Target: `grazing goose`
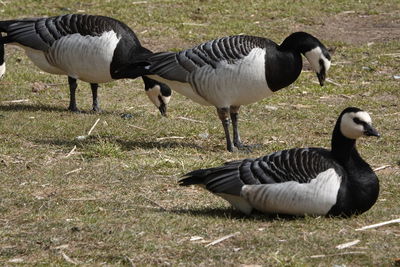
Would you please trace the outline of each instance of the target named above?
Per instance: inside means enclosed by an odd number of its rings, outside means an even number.
[[[97,94],[98,83],[103,83],[122,78],[132,78],[132,70],[127,67],[136,56],[149,55],[153,53],[142,46],[134,32],[125,24],[117,20],[108,17],[79,14],[69,14],[45,18],[35,18],[0,21],[0,31],[8,35],[1,37],[0,63],[3,63],[0,67],[0,74],[4,73],[4,44],[9,43],[22,47],[34,64],[44,71],[53,74],[67,75],[70,89],[70,99],[69,110],[78,111],[75,96],[77,85],[77,79],[90,83],[93,97],[93,111],[100,111]],[[146,91],[151,100],[159,109],[162,114],[166,114],[166,107],[172,91],[167,86],[143,76]]]
[[[330,54],[322,43],[316,38],[306,32],[296,32],[287,37],[280,46],[266,38],[245,35],[225,37],[210,41],[177,53],[171,52],[157,53],[136,63],[136,65],[144,65],[142,74],[150,75],[148,77],[167,84],[170,88],[203,105],[211,105],[215,106],[224,129],[228,151],[233,151],[233,146],[239,149],[243,148],[238,131],[238,114],[240,106],[258,101],[268,96],[272,93],[293,83],[301,73],[302,67],[302,54],[307,58],[318,77],[321,87],[324,83],[326,73],[330,67]],[[233,128],[233,145],[229,132],[230,116]]]
[[[213,168],[196,170],[186,174],[183,179],[179,181],[182,186],[197,184],[203,186],[213,193],[227,200],[236,208],[246,214],[250,214],[253,208],[266,213],[275,213],[295,215],[317,215],[348,216],[365,212],[375,203],[379,193],[379,183],[377,177],[371,168],[360,156],[356,149],[356,139],[362,136],[379,136],[378,132],[371,126],[371,119],[368,113],[357,108],[349,107],[340,114],[333,131],[331,150],[320,148],[295,148],[277,152],[255,159],[249,159],[227,162],[222,166]]]

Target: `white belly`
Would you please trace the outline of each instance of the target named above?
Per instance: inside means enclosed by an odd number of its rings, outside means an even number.
[[[99,36],[83,36],[79,34],[74,34],[63,37],[55,42],[53,44],[47,52],[40,51],[25,47],[24,48],[29,58],[40,68],[44,71],[54,74],[62,74],[91,83],[99,83],[108,82],[112,80],[110,73],[110,67],[115,49],[119,41],[115,33],[111,31]]]

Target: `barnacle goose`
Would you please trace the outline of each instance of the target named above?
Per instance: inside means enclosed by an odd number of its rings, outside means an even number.
[[[238,114],[240,106],[258,101],[283,88],[294,82],[300,74],[302,69],[302,54],[307,58],[317,75],[321,86],[324,84],[326,73],[330,67],[331,59],[329,52],[317,38],[305,32],[296,32],[287,37],[280,46],[267,38],[241,35],[219,38],[177,53],[171,52],[156,53],[138,63],[148,65],[143,67],[143,74],[147,74],[151,78],[167,84],[170,88],[203,105],[212,105],[216,107],[218,115],[222,123],[225,133],[227,149],[232,152],[235,145],[239,150],[244,147],[241,142],[238,130]],[[229,128],[231,118],[233,129],[233,144],[230,137]]]
[[[376,175],[370,167],[360,156],[356,149],[356,139],[362,136],[379,136],[379,133],[371,126],[371,119],[368,113],[357,108],[349,107],[340,114],[333,131],[331,146],[331,150],[320,148],[295,148],[277,152],[255,159],[247,159],[229,162],[219,167],[196,170],[188,173],[179,181],[182,186],[197,184],[202,186],[231,203],[235,207],[247,215],[254,209],[267,213],[274,213],[296,215],[317,215],[348,216],[362,213],[370,209],[377,199],[379,192],[379,183]]]
[[[107,17],[81,14],[68,14],[66,15],[43,18],[31,18],[0,21],[0,31],[8,35],[1,37],[0,60],[0,74],[4,74],[5,69],[4,60],[4,43],[10,43],[22,47],[34,64],[44,71],[53,74],[68,75],[68,81],[70,89],[70,99],[69,110],[78,111],[75,96],[77,85],[77,79],[90,83],[93,97],[93,111],[100,111],[97,93],[99,83],[109,82],[116,79],[138,77],[128,67],[136,56],[153,54],[149,50],[142,46],[135,33],[125,24],[115,19]],[[171,95],[170,87],[143,76],[146,91],[151,100],[159,109],[162,114],[166,115],[166,107]]]

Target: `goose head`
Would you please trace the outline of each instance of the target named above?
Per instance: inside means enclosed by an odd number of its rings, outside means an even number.
[[[363,136],[374,136],[379,137],[380,135],[376,129],[372,125],[372,121],[370,115],[366,112],[358,108],[350,107],[345,109],[342,113],[340,121],[340,131],[342,135],[349,139],[357,139]]]
[[[284,40],[280,46],[280,48],[286,50],[290,50],[298,52],[302,54],[306,57],[310,64],[313,70],[316,72],[320,85],[323,87],[326,76],[326,74],[329,69],[331,65],[331,57],[327,48],[315,37],[305,32],[295,32],[290,35]]]
[[[167,116],[167,106],[170,100],[172,92],[170,88],[166,85],[153,80],[143,76],[143,78],[145,85],[145,91],[151,102],[158,108],[160,112],[163,116]]]
[[[305,56],[309,62],[313,70],[316,72],[320,85],[323,86],[326,78],[326,74],[329,69],[331,65],[331,57],[328,51],[323,44],[317,40],[315,40],[319,42],[315,42],[315,47],[308,51],[304,53]]]

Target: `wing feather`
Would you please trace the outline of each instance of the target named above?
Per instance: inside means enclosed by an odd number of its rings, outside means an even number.
[[[189,76],[193,76],[192,74],[204,67],[209,67],[212,69],[216,69],[222,61],[226,64],[234,64],[245,57],[255,48],[264,48],[269,45],[277,45],[269,40],[264,38],[251,36],[233,36],[216,39],[182,51],[177,53],[165,52],[156,54],[144,60],[150,64],[148,69],[150,74],[158,75],[166,79],[184,82],[189,82]],[[168,57],[163,56],[168,55]]]
[[[295,182],[299,184],[308,184],[320,174],[328,169],[333,168],[342,177],[345,171],[330,157],[330,151],[319,148],[305,148],[303,149],[294,149],[286,150],[270,154],[266,156],[255,159],[246,159],[242,161],[229,162],[222,166],[214,168],[200,170],[186,174],[180,182],[182,185],[195,184],[203,184],[211,191],[215,193],[225,193],[240,192],[242,185],[269,184]]]
[[[15,20],[0,21],[0,31],[7,33],[6,42],[15,42],[34,49],[46,51],[53,43],[61,38],[70,34],[80,34],[84,36],[88,35],[93,36],[98,36],[105,32],[113,30],[116,31],[128,31],[134,34],[126,25],[121,22],[114,19],[102,16],[94,16],[82,14],[70,14],[66,15],[44,18],[31,18]]]

